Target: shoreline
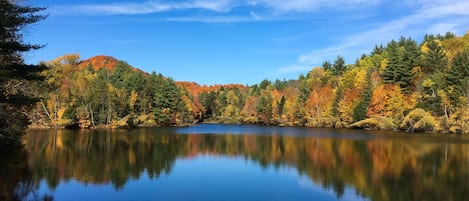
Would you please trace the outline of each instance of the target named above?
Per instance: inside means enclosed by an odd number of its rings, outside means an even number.
[[[195,126],[199,124],[203,124],[212,125],[216,124],[225,125],[239,125],[254,126],[277,127],[304,128],[333,129],[361,130],[370,131],[383,131],[391,133],[421,134],[423,135],[427,134],[444,135],[459,135],[464,136],[464,134],[453,133],[449,132],[406,132],[405,130],[391,129],[377,129],[361,128],[349,126],[345,127],[328,127],[324,126],[320,127],[314,126],[309,126],[305,125],[305,126],[290,125],[278,124],[280,125],[271,124],[267,125],[259,123],[258,124],[248,123],[227,123],[216,121],[210,120],[212,121],[204,121],[196,123],[190,124],[177,125],[143,126],[130,127],[126,126],[122,127],[112,126],[100,126],[88,128],[70,128],[62,127],[56,128],[43,126],[43,127],[36,126],[34,127],[30,126],[26,129],[31,130],[91,130],[122,130],[126,129],[127,130],[145,128],[169,128],[188,127]]]

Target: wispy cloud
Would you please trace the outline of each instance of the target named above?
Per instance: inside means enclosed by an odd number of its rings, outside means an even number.
[[[305,12],[316,11],[323,8],[332,8],[336,9],[347,8],[356,8],[356,7],[373,5],[378,3],[382,0],[336,0],[332,1],[328,0],[187,0],[174,3],[170,1],[148,1],[137,3],[121,3],[99,4],[91,4],[69,5],[53,7],[52,10],[52,14],[68,14],[105,15],[126,15],[145,14],[167,12],[178,10],[184,10],[199,9],[217,12],[228,12],[237,7],[249,7],[253,9],[267,10],[271,12],[285,13],[290,12]],[[250,14],[256,18],[261,17],[251,10]]]
[[[344,48],[343,48],[339,46],[335,47],[329,47],[312,51],[307,53],[305,53],[299,56],[298,61],[301,64],[305,64],[318,65],[326,60],[330,60],[335,57],[339,54],[344,51]]]
[[[230,0],[219,0],[215,1],[207,0],[195,0],[193,1],[189,1],[174,3],[168,3],[153,1],[148,1],[140,3],[123,3],[101,4],[73,5],[60,6],[52,8],[52,12],[56,14],[76,14],[99,15],[124,15],[147,14],[154,13],[167,12],[177,10],[182,10],[199,9],[212,11],[217,12],[227,12],[236,4]]]
[[[451,32],[455,32],[455,30],[458,30],[458,25],[459,27],[460,23],[446,22],[440,22],[442,23],[437,23],[433,25],[432,25],[428,28],[426,32],[428,33],[435,34],[444,34],[449,31]]]
[[[234,16],[224,15],[222,16],[197,16],[179,17],[175,17],[162,19],[159,21],[164,21],[185,22],[191,22],[210,23],[227,23],[248,22],[255,22],[262,21],[262,19],[260,18],[249,15],[250,16]]]
[[[426,0],[420,0],[420,7],[409,15],[382,23],[369,30],[346,37],[341,41],[334,45],[314,50],[301,54],[295,63],[286,67],[282,67],[277,69],[278,74],[285,74],[293,72],[303,72],[311,70],[311,66],[317,66],[322,64],[326,60],[334,60],[339,55],[344,55],[355,58],[361,54],[371,50],[374,45],[385,43],[394,38],[396,39],[402,35],[414,35],[421,36],[426,33],[445,33],[446,31],[459,32],[466,31],[469,21],[469,0],[457,1],[443,1],[441,0],[430,2]]]
[[[287,78],[285,76],[292,78],[298,76],[299,73],[302,73],[310,71],[312,68],[313,70],[313,66],[296,64],[292,64],[294,65],[289,65],[282,67],[279,68],[274,71],[269,72],[265,74],[259,75],[259,79],[283,79]]]
[[[380,0],[333,0],[335,1],[327,0],[251,0],[250,3],[252,5],[259,5],[268,7],[276,11],[281,12],[303,12],[316,11],[323,8],[337,8],[335,9],[344,8],[354,8],[362,6],[367,6],[376,4],[380,2]]]
[[[253,18],[259,20],[263,20],[261,19],[263,18],[258,15],[253,11],[251,11],[250,14]]]
[[[278,70],[277,68],[277,74],[281,74],[294,73],[306,71],[311,70],[312,68],[311,66],[303,65],[290,65],[288,66],[279,68]]]
[[[450,29],[445,31],[461,31],[455,29],[463,26],[461,25],[469,25],[469,0],[462,1],[449,1],[434,3],[430,6],[422,5],[422,7],[409,15],[383,23],[373,29],[353,35],[344,39],[340,44],[305,53],[299,56],[298,61],[301,64],[311,64],[318,65],[323,61],[327,59],[330,60],[339,54],[349,54],[354,52],[363,53],[374,45],[387,42],[402,35],[424,35],[427,31],[441,33],[443,29]],[[457,19],[458,15],[460,20],[447,20],[448,17],[453,17]],[[439,23],[443,21],[445,23]]]

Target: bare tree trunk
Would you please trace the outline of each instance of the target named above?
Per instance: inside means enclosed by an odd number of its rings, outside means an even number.
[[[446,122],[450,121],[449,120],[449,117],[446,103],[444,106],[444,107]]]
[[[45,112],[49,118],[52,123],[54,121],[51,116],[44,103],[42,102],[44,101],[40,101],[41,104]],[[54,128],[57,128],[56,124],[54,122]]]
[[[94,117],[91,105],[91,104],[90,102],[89,107],[90,111],[91,121],[93,127],[96,127],[94,121]]]
[[[112,103],[110,98],[108,96],[108,105],[107,120],[107,121],[108,126],[111,122],[112,116],[112,111],[113,113],[112,108],[113,110],[112,106]]]
[[[110,125],[112,116],[112,106],[111,95],[109,90],[108,89],[106,95],[107,93],[108,108],[106,120],[106,124],[109,125]],[[110,85],[110,71],[107,71],[107,85]]]
[[[318,101],[316,101],[316,117],[318,121],[320,118],[320,107],[318,103]]]
[[[56,124],[55,126],[57,127],[57,123],[59,118],[58,115],[58,111],[60,107],[59,92],[58,88],[56,91],[56,105],[55,103],[54,108],[55,112],[54,110],[55,125]]]

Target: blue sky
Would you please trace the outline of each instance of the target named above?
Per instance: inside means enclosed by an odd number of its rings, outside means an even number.
[[[179,81],[193,81],[203,84],[226,84],[230,83],[253,84],[265,79],[297,78],[300,73],[305,73],[326,60],[334,60],[339,53],[345,58],[347,63],[353,63],[361,54],[370,52],[375,44],[384,44],[394,38],[409,36],[420,41],[425,33],[445,33],[449,31],[461,35],[469,31],[469,0],[334,0],[179,0],[175,1],[131,0],[102,0],[98,1],[80,0],[29,0],[28,4],[48,7],[47,12],[50,16],[45,20],[28,28],[25,33],[25,41],[46,44],[45,48],[25,55],[27,62],[33,63],[50,60],[67,53],[79,53],[83,59],[98,55],[108,55],[126,61],[133,66],[148,72],[156,71]]]

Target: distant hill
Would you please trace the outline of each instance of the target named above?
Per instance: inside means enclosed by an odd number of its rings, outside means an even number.
[[[98,70],[102,68],[108,69],[109,70],[113,70],[120,61],[114,57],[102,55],[98,55],[100,56],[95,56],[85,60],[81,61],[79,64],[80,69],[90,66],[92,66],[94,70]]]
[[[114,70],[117,65],[121,62],[124,62],[124,61],[119,60],[111,56],[102,55],[98,55],[85,60],[80,61],[78,66],[80,70],[81,69],[91,66],[94,70],[99,70],[103,68],[109,70]],[[134,67],[130,65],[125,62],[128,65],[131,67],[132,71],[136,71],[148,74],[142,70]]]

